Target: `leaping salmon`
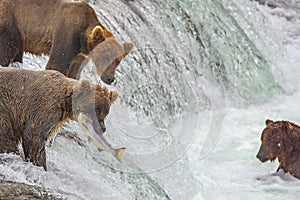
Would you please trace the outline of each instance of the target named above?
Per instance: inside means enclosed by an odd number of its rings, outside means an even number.
[[[125,149],[125,148],[114,149],[106,140],[103,136],[102,134],[98,134],[95,130],[93,126],[93,122],[85,115],[81,113],[80,113],[78,117],[78,120],[79,124],[84,131],[84,132],[94,143],[97,147],[98,149],[106,151],[110,153],[119,161],[122,153]]]

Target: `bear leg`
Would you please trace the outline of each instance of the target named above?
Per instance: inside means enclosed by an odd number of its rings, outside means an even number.
[[[72,31],[72,27],[64,26],[62,24],[62,27],[58,29],[54,35],[52,45],[53,43],[51,50],[48,63],[47,62],[46,69],[49,70],[55,70],[67,75],[68,72],[71,64],[76,57],[80,52],[80,32]]]
[[[9,122],[0,117],[0,125],[1,129],[0,134],[0,153],[12,153],[10,152],[16,153],[18,150],[18,144],[20,140],[20,138],[13,130],[13,125]]]
[[[22,63],[23,52],[22,49],[22,42],[21,35],[19,31],[16,27],[7,25],[1,25],[0,23],[0,36],[1,34],[0,41],[0,65],[4,66],[8,66],[10,63],[14,62],[18,62]]]
[[[39,135],[33,136],[33,138],[32,139],[32,135],[28,134],[25,133],[23,137],[22,145],[24,152],[25,160],[28,161],[32,162],[34,165],[39,166],[43,166],[44,169],[47,170],[46,163],[46,156],[45,145],[45,141],[41,139]]]
[[[0,153],[17,153],[18,151],[18,142],[16,140],[6,137],[4,137],[0,136]]]
[[[84,66],[88,63],[88,59],[87,56],[82,53],[79,53],[75,59],[74,59],[69,68],[69,70],[67,74],[66,75],[67,77],[79,80],[81,72]]]

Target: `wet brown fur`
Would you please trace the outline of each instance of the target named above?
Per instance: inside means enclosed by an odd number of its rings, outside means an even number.
[[[39,71],[35,71],[5,67],[0,67],[0,153],[9,152],[17,152],[19,143],[21,143],[24,151],[25,159],[34,163],[35,165],[42,166],[46,169],[46,164],[45,143],[49,136],[59,128],[65,121],[76,119],[79,112],[86,114],[93,120],[96,131],[102,134],[105,130],[104,120],[108,113],[111,104],[118,96],[116,92],[111,92],[86,80],[80,81],[68,78],[59,72],[51,70]]]
[[[83,54],[87,56],[97,45],[109,38],[114,38],[113,34],[100,23],[93,9],[85,2],[70,2],[62,0],[0,0],[0,65],[7,66],[11,63],[16,61],[22,63],[23,52],[28,52],[37,55],[49,55],[49,60],[45,69],[50,69],[58,71],[68,76],[70,70],[74,74],[80,74],[80,65],[85,64],[76,59],[79,54]],[[109,66],[104,66],[101,62],[97,62],[92,59],[95,63],[96,67],[101,70],[105,69]],[[121,55],[126,55],[130,51],[126,52],[124,46],[116,42],[117,48],[122,47]],[[106,77],[101,76],[103,81],[110,84]],[[109,74],[109,80],[115,74]]]
[[[257,156],[263,163],[269,160],[274,161],[277,157],[280,164],[277,171],[281,169],[286,173],[288,172],[297,178],[300,178],[300,126],[297,125],[288,121],[276,121],[266,120],[267,127],[263,130],[261,137],[262,143]]]

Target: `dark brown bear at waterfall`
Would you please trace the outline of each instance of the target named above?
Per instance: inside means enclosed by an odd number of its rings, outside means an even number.
[[[294,176],[300,179],[300,127],[297,125],[288,121],[276,121],[266,120],[266,127],[263,131],[261,137],[262,144],[257,155],[257,157],[261,162],[265,162],[269,160],[274,161],[277,157],[280,164],[277,170],[278,172],[281,168],[286,174],[288,172]]]
[[[23,149],[26,161],[30,161],[39,166],[43,166],[46,170],[46,165],[45,142],[65,121],[76,119],[80,112],[88,116],[93,122],[95,130],[101,135],[106,129],[104,122],[105,117],[108,115],[111,103],[114,102],[118,95],[116,92],[111,92],[86,80],[79,81],[74,79],[68,78],[59,72],[51,70],[39,71],[33,71],[0,66],[0,153],[18,152],[18,144],[21,144]]]
[[[93,9],[85,2],[75,2],[60,0],[51,0],[47,1],[35,0],[0,0],[0,65],[7,66],[13,62],[22,62],[23,52],[28,52],[37,55],[49,55],[49,60],[45,69],[51,69],[59,71],[72,78],[76,78],[80,72],[84,57],[89,57],[90,52],[99,44],[106,41],[105,45],[101,45],[104,49],[98,49],[92,57],[91,57],[95,64],[98,72],[103,72],[99,75],[105,83],[110,84],[114,81],[114,70],[122,59],[131,51],[134,45],[131,41],[122,45],[117,42],[113,34],[100,23]],[[103,74],[107,69],[110,73]],[[112,56],[110,51],[114,51]],[[100,60],[99,55],[104,60]],[[101,55],[104,52],[106,56]]]

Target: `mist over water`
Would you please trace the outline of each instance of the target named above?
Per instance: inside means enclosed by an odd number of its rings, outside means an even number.
[[[300,64],[299,13],[294,7],[273,0],[280,7],[272,9],[252,1],[222,0],[185,0],[147,1],[107,0],[93,5],[101,22],[112,31],[120,42],[134,41],[136,47],[121,63],[117,72],[117,87],[121,97],[112,107],[106,122],[107,131],[104,136],[115,147],[126,147],[121,164],[111,154],[104,152],[99,153],[94,145],[89,142],[75,122],[66,125],[63,129],[72,133],[81,138],[85,146],[81,146],[69,139],[58,137],[52,147],[47,147],[48,171],[24,162],[17,156],[4,154],[0,156],[0,175],[6,179],[41,186],[67,199],[201,199],[209,200],[220,199],[296,199],[300,196],[299,181],[288,174],[275,173],[278,163],[260,163],[255,157],[260,144],[260,134],[264,127],[264,121],[268,118],[276,120],[286,119],[300,123],[299,107],[297,103],[300,99],[298,75],[297,68]],[[36,57],[26,53],[23,68],[43,69],[47,61],[47,57]],[[93,73],[93,67],[90,62],[82,77],[97,81]],[[300,5],[295,0],[294,5]]]

